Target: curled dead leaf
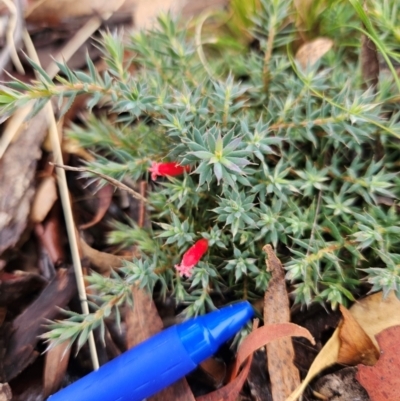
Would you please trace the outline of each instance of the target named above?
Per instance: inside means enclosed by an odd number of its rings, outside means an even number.
[[[350,308],[351,313],[370,338],[377,348],[379,349],[379,345],[375,336],[386,328],[397,325],[400,325],[400,301],[392,290],[384,299],[382,292],[379,292],[372,294],[357,302]]]
[[[375,364],[379,358],[379,352],[373,342],[350,312],[350,311],[341,305],[340,310],[343,316],[343,320],[339,323],[339,331],[340,347],[337,362],[347,365],[356,365],[360,363],[371,366]]]
[[[393,291],[384,299],[382,292],[375,293],[355,303],[349,310],[351,314],[368,336],[373,344],[379,348],[375,335],[379,333],[386,328],[396,325],[400,325],[400,301]],[[319,353],[312,364],[308,372],[306,377],[300,385],[285,401],[293,401],[297,400],[314,377],[326,368],[338,362],[340,350],[340,345],[339,328],[338,328]]]
[[[232,371],[231,380],[227,385],[209,394],[197,398],[196,401],[236,401],[239,393],[247,377],[250,367],[253,353],[258,349],[264,346],[270,342],[285,337],[304,337],[314,344],[314,340],[310,333],[303,327],[290,323],[274,324],[257,328],[258,322],[256,320],[253,330],[243,341],[238,350],[236,361]],[[239,374],[240,367],[242,369]]]

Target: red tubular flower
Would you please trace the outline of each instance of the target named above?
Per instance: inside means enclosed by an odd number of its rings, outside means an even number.
[[[202,257],[208,248],[208,239],[200,239],[191,247],[186,251],[183,257],[180,265],[175,265],[175,268],[179,271],[180,276],[184,276],[189,277],[192,275],[192,270]]]
[[[152,180],[156,180],[158,175],[159,176],[175,176],[183,174],[185,171],[189,171],[190,170],[190,166],[182,166],[180,165],[176,162],[152,162],[152,166],[149,168],[149,172],[151,172],[151,178]]]

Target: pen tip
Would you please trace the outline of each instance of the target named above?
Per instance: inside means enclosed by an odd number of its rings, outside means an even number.
[[[251,305],[246,301],[242,301],[224,307],[207,314],[185,322],[177,326],[182,343],[189,354],[193,362],[197,364],[209,357],[224,343],[235,335],[254,315],[254,311]]]
[[[241,301],[224,307],[207,315],[203,316],[204,320],[203,323],[208,329],[214,339],[220,344],[224,343],[235,335],[254,315],[254,310],[248,301]]]

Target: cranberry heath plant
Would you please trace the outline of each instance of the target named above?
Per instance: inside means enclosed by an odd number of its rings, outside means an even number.
[[[395,47],[398,32],[391,15],[396,2],[374,1],[367,16],[356,1],[319,3],[318,19],[319,35],[329,36],[334,42],[333,49],[314,65],[302,69],[293,55],[299,36],[294,5],[288,0],[261,0],[257,13],[252,16],[247,37],[251,37],[255,46],[244,45],[231,36],[215,33],[207,48],[207,38],[193,36],[167,16],[160,16],[158,28],[151,31],[132,34],[128,39],[109,33],[103,35],[102,46],[108,70],[101,76],[88,58],[88,72],[73,71],[61,63],[62,74],[55,83],[37,66],[41,79],[31,84],[15,81],[2,88],[0,99],[4,111],[9,111],[35,98],[35,113],[51,98],[68,99],[61,113],[67,109],[78,94],[90,94],[89,108],[106,106],[117,119],[90,117],[84,126],[73,126],[68,134],[96,154],[96,160],[85,163],[88,168],[119,180],[125,177],[152,182],[147,208],[152,223],[151,228],[140,228],[133,222],[114,222],[108,242],[124,246],[137,245],[142,257],[128,262],[109,279],[93,273],[88,279],[98,295],[93,314],[86,316],[70,313],[68,330],[64,323],[54,323],[47,337],[54,342],[79,338],[79,346],[85,341],[90,330],[102,324],[104,318],[130,298],[131,286],[138,282],[150,291],[156,286],[162,294],[173,294],[177,301],[186,305],[188,314],[202,313],[213,307],[213,294],[232,293],[237,298],[254,299],[262,295],[269,283],[262,248],[267,243],[272,244],[285,266],[295,301],[304,304],[319,301],[336,305],[352,299],[360,286],[367,284],[374,290],[395,291],[400,296],[400,242],[399,211],[396,201],[400,194],[398,171],[400,156],[399,91],[398,78],[391,73],[392,61],[400,60]],[[387,63],[375,88],[365,88],[359,64],[361,30],[377,44]],[[302,32],[303,37],[312,37],[313,32]],[[365,16],[370,26],[362,27]]]

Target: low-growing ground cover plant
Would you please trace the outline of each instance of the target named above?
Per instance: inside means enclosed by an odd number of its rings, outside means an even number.
[[[167,16],[160,16],[156,30],[128,35],[105,33],[101,44],[108,70],[100,76],[88,58],[88,72],[74,71],[60,64],[62,74],[55,84],[39,66],[40,80],[31,84],[15,81],[3,88],[0,100],[6,112],[35,98],[37,112],[51,97],[68,100],[60,112],[67,110],[78,94],[90,94],[89,108],[104,107],[111,118],[90,117],[83,126],[74,125],[67,134],[96,155],[95,160],[85,162],[87,168],[117,179],[148,180],[151,184],[146,205],[152,227],[138,227],[135,222],[114,222],[109,244],[138,247],[140,258],[125,262],[119,273],[107,278],[94,274],[89,279],[99,296],[98,310],[90,316],[72,315],[69,335],[57,323],[48,338],[86,338],[89,330],[99,325],[112,309],[126,301],[134,283],[161,294],[172,294],[178,302],[187,305],[189,314],[203,313],[213,307],[213,295],[231,293],[235,299],[255,299],[267,289],[269,279],[262,250],[264,244],[272,244],[284,264],[295,301],[306,304],[316,301],[330,303],[333,307],[352,299],[362,286],[386,292],[394,289],[399,296],[400,236],[398,200],[400,193],[398,172],[400,151],[399,84],[391,63],[398,60],[396,45],[399,36],[391,16],[396,2],[373,2],[366,13],[358,2],[315,2],[311,20],[302,20],[292,1],[261,0],[246,20],[247,35],[233,31],[201,34],[201,26],[195,34]],[[382,67],[378,84],[369,85],[360,67],[361,38],[363,34],[377,47]],[[333,42],[333,48],[317,61],[302,67],[294,55],[300,44],[319,36],[329,37]]]

